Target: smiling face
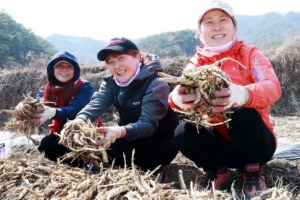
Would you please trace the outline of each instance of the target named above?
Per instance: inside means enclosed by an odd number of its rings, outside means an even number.
[[[221,46],[233,40],[234,39],[235,31],[235,27],[231,18],[227,13],[219,9],[215,9],[207,12],[202,18],[202,22],[200,26],[200,34],[202,34],[205,40],[209,47],[216,47]]]
[[[138,55],[134,56],[126,54],[118,54],[116,55],[108,55],[107,59],[106,60],[106,65],[113,76],[119,81],[123,83],[125,83],[131,79],[135,74],[137,69],[138,61],[139,63]]]
[[[67,82],[74,78],[75,74],[75,70],[74,69],[71,65],[66,62],[59,62],[54,68],[54,75],[58,81],[59,80],[62,84],[63,83]]]

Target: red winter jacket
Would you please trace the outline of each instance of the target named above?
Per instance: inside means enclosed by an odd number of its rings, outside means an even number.
[[[231,81],[235,84],[244,86],[248,90],[250,97],[249,102],[242,106],[247,107],[255,108],[261,116],[264,122],[272,133],[274,134],[273,125],[271,124],[269,115],[270,111],[269,105],[275,103],[281,96],[281,87],[270,61],[254,46],[250,45],[245,45],[243,41],[236,40],[231,49],[218,55],[212,55],[209,50],[207,50],[202,46],[197,46],[197,52],[194,57],[191,58],[185,70],[195,69],[204,65],[212,64],[223,58],[231,57],[246,66],[246,69],[234,62],[229,60],[223,63],[221,69],[230,77]],[[182,110],[174,104],[171,97],[172,93],[170,93],[169,100],[170,105],[173,109]],[[222,125],[216,128],[221,132],[226,132],[225,128]],[[224,137],[228,139],[228,135]]]

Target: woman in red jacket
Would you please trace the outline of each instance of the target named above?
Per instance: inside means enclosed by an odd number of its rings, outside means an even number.
[[[269,105],[277,101],[281,95],[281,89],[280,84],[269,60],[254,46],[247,45],[242,41],[237,39],[237,23],[232,11],[231,7],[224,3],[218,1],[212,3],[209,8],[205,9],[201,14],[198,21],[198,29],[197,33],[203,45],[197,47],[197,53],[191,59],[185,70],[195,69],[204,65],[212,64],[223,58],[231,58],[238,61],[246,67],[245,68],[232,61],[226,61],[220,67],[230,78],[232,82],[228,87],[215,92],[216,99],[211,100],[214,103],[213,112],[234,111],[228,116],[232,119],[229,123],[229,129],[224,125],[215,126],[211,127],[201,126],[198,135],[197,129],[192,123],[181,123],[175,131],[176,145],[183,155],[195,162],[198,167],[202,167],[207,176],[207,180],[215,180],[214,185],[216,189],[225,189],[235,177],[236,173],[228,168],[236,168],[243,173],[245,186],[244,191],[247,197],[256,196],[266,189],[265,180],[261,169],[262,165],[270,160],[276,148],[276,138],[269,116],[270,111]],[[185,87],[177,85],[169,97],[169,103],[174,110],[185,111],[203,105],[193,105],[196,98],[195,94],[183,94]],[[218,122],[217,118],[210,122]]]

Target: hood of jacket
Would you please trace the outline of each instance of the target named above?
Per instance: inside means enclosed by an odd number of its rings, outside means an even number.
[[[75,71],[74,78],[74,82],[75,82],[79,79],[81,70],[76,57],[72,54],[67,51],[63,51],[56,53],[52,58],[47,65],[47,75],[49,83],[51,81],[55,83],[55,85],[57,85],[61,86],[62,84],[60,81],[55,78],[54,73],[54,66],[59,62],[65,61],[72,65]]]
[[[159,60],[153,60],[155,61],[151,61],[145,65],[141,67],[140,72],[138,75],[135,79],[135,80],[140,81],[138,80],[143,80],[148,77],[154,74],[155,73],[164,71],[163,70],[163,69],[161,65]]]

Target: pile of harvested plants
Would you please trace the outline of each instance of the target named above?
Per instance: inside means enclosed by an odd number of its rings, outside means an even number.
[[[30,159],[23,158],[14,160],[6,159],[0,160],[0,199],[29,199],[33,200],[48,199],[64,200],[91,199],[103,200],[116,199],[126,199],[130,200],[137,199],[149,199],[153,200],[166,199],[194,200],[197,199],[213,200],[232,199],[239,199],[233,186],[231,188],[231,194],[224,191],[202,188],[192,182],[186,187],[181,172],[179,178],[181,189],[175,188],[173,183],[167,183],[163,184],[158,182],[158,177],[153,175],[157,170],[145,172],[139,171],[135,166],[132,158],[132,168],[126,168],[126,162],[123,169],[114,168],[113,164],[110,168],[105,168],[100,163],[100,168],[98,173],[92,173],[83,169],[75,168],[59,163],[59,161],[56,165],[43,163],[41,158],[39,161],[30,161]],[[292,199],[292,194],[284,188],[279,188],[276,187],[268,189],[256,199],[283,200]]]
[[[95,140],[99,140],[103,139],[104,135],[96,131],[96,126],[89,121],[83,124],[69,123],[63,129],[60,134],[56,134],[61,138],[58,143],[63,145],[64,143],[71,151],[63,156],[63,160],[72,158],[73,162],[78,156],[86,163],[93,162],[96,166],[100,166],[99,161],[108,162],[108,157],[103,147],[99,146],[94,146]],[[100,154],[102,159],[101,161],[99,156]]]
[[[158,178],[153,175],[155,171],[144,173],[135,168],[132,158],[132,169],[127,169],[125,164],[124,169],[113,169],[113,164],[111,168],[103,169],[103,165],[100,165],[100,170],[98,174],[93,174],[82,169],[75,168],[57,163],[57,165],[47,165],[45,166],[35,162],[31,162],[25,159],[19,159],[14,161],[6,160],[0,160],[0,199],[10,198],[15,199],[100,199],[167,199],[188,199],[199,198],[212,199],[217,196],[226,197],[220,192],[215,191],[215,195],[211,192],[202,192],[191,190],[180,190],[172,188],[172,184],[162,184],[158,182]]]
[[[231,120],[231,119],[226,116],[227,112],[213,113],[212,110],[213,107],[212,100],[216,98],[215,91],[224,88],[228,87],[231,81],[227,74],[221,70],[221,67],[224,62],[229,60],[235,62],[244,67],[241,63],[231,58],[224,58],[214,63],[214,64],[202,66],[194,70],[184,71],[181,77],[176,77],[160,72],[157,74],[161,77],[156,80],[165,82],[176,85],[182,85],[185,89],[185,93],[195,93],[196,99],[194,102],[195,105],[204,99],[203,108],[202,110],[195,108],[188,111],[174,110],[186,115],[192,118],[190,122],[194,123],[198,127],[199,124],[209,126],[216,126],[221,124],[225,124]],[[221,117],[223,121],[218,123],[210,123],[211,117]],[[207,118],[203,119],[203,116],[207,116]]]
[[[30,94],[25,94],[27,95],[23,95],[24,97],[23,101],[20,102],[24,104],[20,119],[13,117],[7,122],[5,124],[4,130],[8,130],[12,131],[21,132],[25,135],[28,140],[30,140],[36,145],[39,143],[30,136],[37,133],[38,133],[38,127],[39,125],[31,121],[33,113],[34,114],[42,113],[44,109],[43,104],[47,104],[46,102],[44,103],[38,101],[40,100],[37,100],[30,96]],[[3,109],[0,113],[0,114],[5,112],[14,115],[15,111],[13,110],[9,110]]]

